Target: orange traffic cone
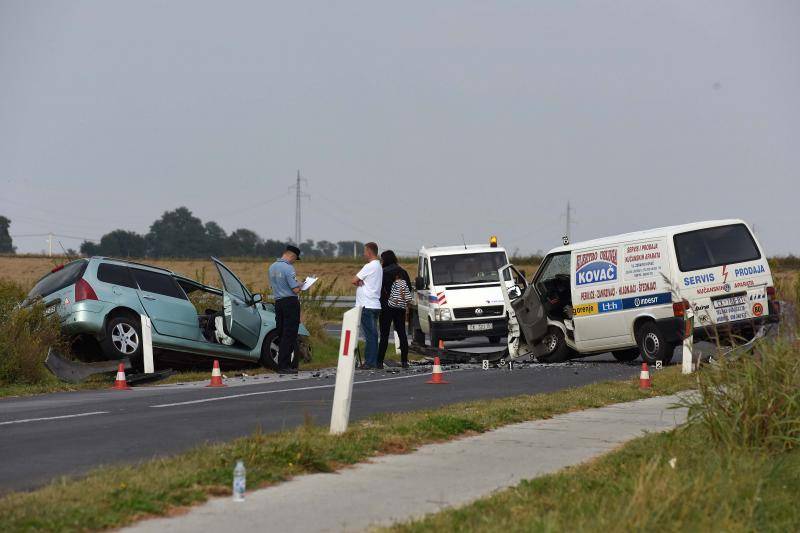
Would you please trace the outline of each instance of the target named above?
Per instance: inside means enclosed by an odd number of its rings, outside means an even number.
[[[214,360],[213,365],[212,374],[210,383],[205,387],[223,387],[227,386],[223,383],[219,364],[218,360]]]
[[[114,385],[111,389],[118,390],[130,390],[131,388],[127,383],[125,372],[124,363],[119,363],[116,377]]]
[[[640,374],[640,390],[645,390],[651,388],[651,382],[650,375],[647,363],[643,361]]]
[[[434,359],[434,363],[433,368],[431,380],[427,381],[428,384],[447,384],[448,382],[443,380],[442,377],[443,373],[441,368],[440,359],[437,355]]]

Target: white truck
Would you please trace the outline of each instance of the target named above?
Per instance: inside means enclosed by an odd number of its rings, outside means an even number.
[[[415,280],[415,295],[411,307],[409,328],[416,344],[425,345],[426,335],[432,347],[437,347],[440,340],[460,340],[472,337],[487,337],[491,343],[498,343],[507,332],[507,325],[502,284],[497,271],[509,261],[504,248],[497,246],[497,238],[491,237],[489,245],[466,245],[421,248],[418,257],[418,275]]]
[[[533,354],[543,362],[560,362],[577,355],[610,352],[620,361],[631,361],[641,356],[646,363],[669,362],[685,331],[684,314],[690,305],[695,315],[694,336],[724,341],[734,338],[750,339],[761,324],[779,321],[780,307],[766,256],[747,224],[740,219],[700,222],[631,233],[557,247],[548,253],[529,285],[512,264],[502,267],[497,276],[512,277],[514,285],[503,293],[509,316],[508,348],[511,358]]]

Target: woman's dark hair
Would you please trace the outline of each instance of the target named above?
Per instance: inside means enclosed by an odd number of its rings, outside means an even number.
[[[398,263],[398,260],[395,254],[392,250],[386,250],[380,254],[382,264],[384,267],[389,265]]]

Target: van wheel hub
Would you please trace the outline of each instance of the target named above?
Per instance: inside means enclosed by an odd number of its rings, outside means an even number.
[[[645,352],[649,354],[654,354],[658,352],[660,347],[660,342],[657,335],[653,333],[649,333],[645,336],[643,345]]]
[[[544,339],[544,343],[547,349],[547,354],[553,353],[556,349],[558,345],[558,339],[556,335],[551,333],[551,334],[546,335]]]

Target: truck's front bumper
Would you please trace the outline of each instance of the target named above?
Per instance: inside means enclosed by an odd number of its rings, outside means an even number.
[[[492,337],[497,336],[501,337],[507,335],[507,322],[505,318],[469,320],[439,321],[432,321],[430,324],[432,334],[443,340],[459,340],[472,337]],[[476,324],[490,324],[492,329],[478,330],[470,330],[468,326]]]

